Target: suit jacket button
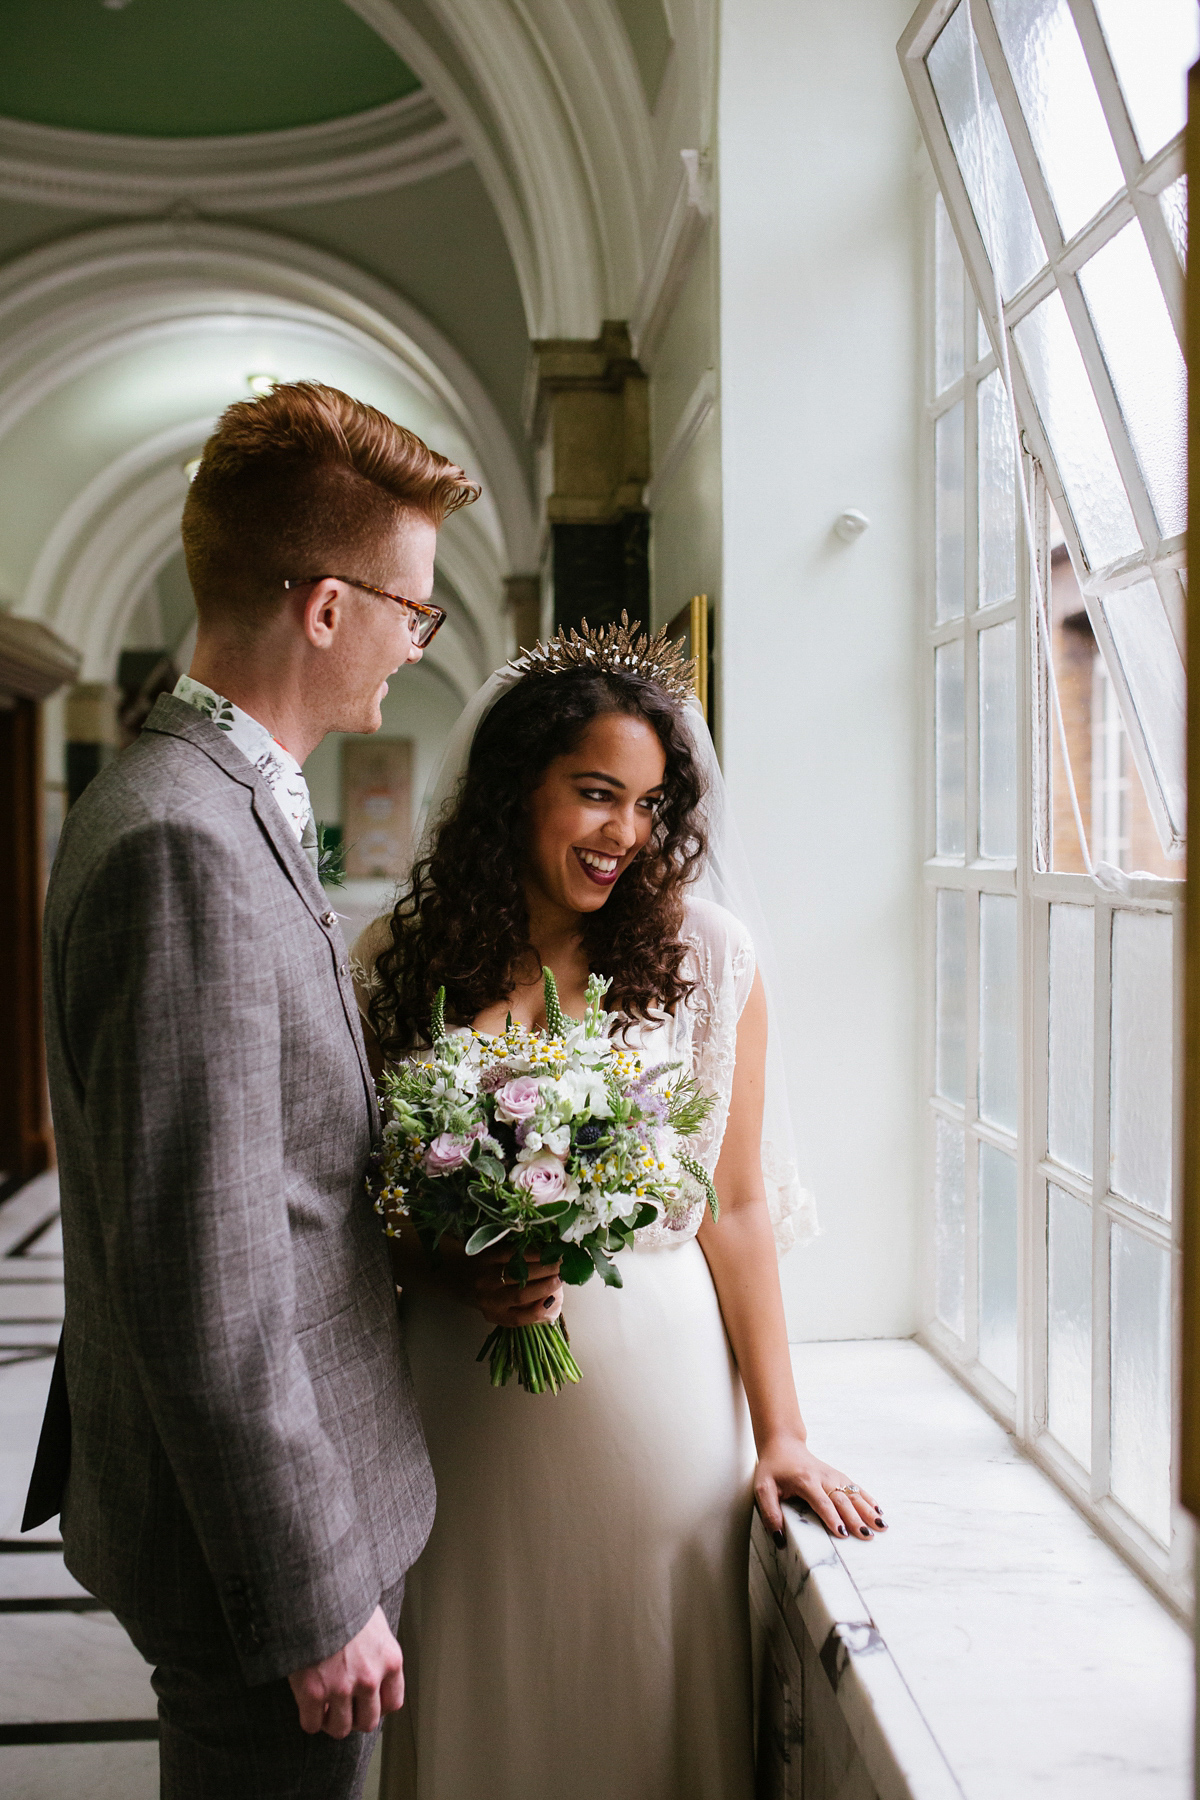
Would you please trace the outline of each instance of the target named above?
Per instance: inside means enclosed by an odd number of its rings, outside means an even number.
[[[332,910],[324,912],[321,916],[321,922],[327,927],[331,927],[335,924],[337,915]]]

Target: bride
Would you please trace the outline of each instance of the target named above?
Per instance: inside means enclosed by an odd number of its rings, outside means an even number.
[[[624,1287],[570,1289],[566,1320],[584,1381],[555,1397],[492,1387],[477,1358],[482,1326],[556,1319],[564,1301],[556,1268],[535,1264],[525,1288],[504,1285],[505,1251],[467,1260],[460,1247],[428,1263],[413,1233],[397,1240],[407,1339],[439,1497],[433,1535],[409,1579],[400,1634],[406,1661],[407,1705],[387,1726],[382,1792],[388,1800],[523,1800],[545,1791],[578,1800],[752,1800],[753,1776],[747,1553],[751,1497],[782,1544],[782,1497],[803,1498],[833,1533],[868,1538],[884,1524],[873,1498],[810,1450],[793,1383],[776,1250],[813,1229],[792,1165],[782,1079],[753,938],[754,901],[737,867],[714,750],[676,648],[615,628],[542,646],[493,676],[459,723],[434,794],[429,834],[393,914],[368,929],[355,948],[376,1067],[425,1042],[434,992],[445,985],[448,1020],[486,1032],[544,1024],[542,966],[553,969],[565,1013],[581,1017],[589,970],[613,979],[605,1005],[624,1016],[626,1040],[648,1064],[683,1059],[716,1102],[697,1143],[721,1200],[716,1223],[699,1195],[684,1216],[646,1228],[619,1262]]]

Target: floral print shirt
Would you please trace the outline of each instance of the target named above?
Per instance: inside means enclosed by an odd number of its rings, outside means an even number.
[[[180,677],[173,691],[174,695],[210,719],[217,728],[227,733],[231,741],[264,778],[293,832],[315,867],[317,862],[317,834],[309,791],[299,763],[270,733],[265,726],[227,699],[185,674]]]

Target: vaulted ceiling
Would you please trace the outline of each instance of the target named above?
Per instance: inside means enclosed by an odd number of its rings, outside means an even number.
[[[168,138],[242,134],[297,127],[349,116],[406,96],[419,86],[418,78],[385,42],[340,0],[204,0],[202,5],[180,5],[177,0],[5,0],[0,68],[0,116],[54,127]]]

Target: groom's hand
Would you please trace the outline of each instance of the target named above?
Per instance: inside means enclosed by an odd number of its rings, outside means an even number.
[[[404,1705],[403,1653],[379,1606],[363,1628],[347,1645],[322,1661],[289,1675],[288,1679],[297,1703],[301,1727],[310,1734],[323,1730],[332,1737],[342,1739],[352,1730],[367,1732],[375,1730],[384,1714],[397,1711]]]

